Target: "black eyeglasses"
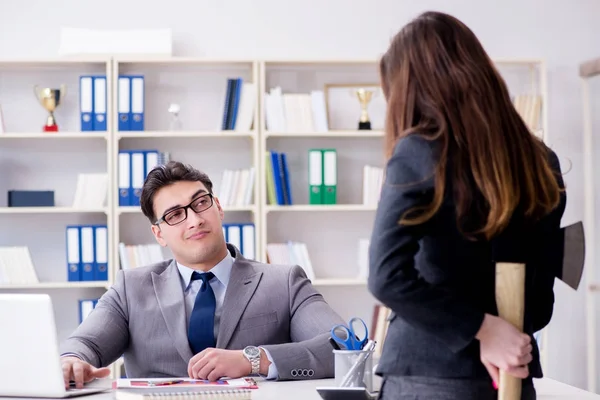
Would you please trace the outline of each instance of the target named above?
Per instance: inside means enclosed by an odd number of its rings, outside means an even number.
[[[178,224],[186,220],[187,216],[188,208],[193,210],[196,213],[200,213],[210,208],[213,204],[213,198],[212,194],[206,194],[194,199],[189,205],[173,209],[166,213],[159,219],[155,223],[156,226],[163,222],[170,226]]]

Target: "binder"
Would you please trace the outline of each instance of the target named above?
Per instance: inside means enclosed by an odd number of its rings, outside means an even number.
[[[336,204],[337,196],[337,154],[335,149],[322,149],[323,157],[323,185],[322,189],[323,195],[323,204]]]
[[[285,203],[287,205],[293,204],[291,190],[290,177],[289,172],[286,155],[285,153],[280,153],[280,167],[281,177],[284,195]]]
[[[93,79],[94,86],[93,91],[93,96],[94,100],[93,109],[94,116],[93,123],[93,131],[106,131],[107,129],[106,110],[107,112],[107,85],[106,76],[95,76]]]
[[[140,206],[140,198],[144,183],[146,175],[145,160],[145,151],[135,150],[130,152],[131,166],[130,165],[131,177],[131,186],[129,194],[130,206]]]
[[[254,224],[241,224],[241,237],[242,249],[241,251],[244,257],[248,259],[254,260],[256,256],[255,235],[255,228]]]
[[[118,131],[127,131],[131,130],[130,115],[131,111],[131,85],[129,76],[119,76],[118,81],[118,98],[117,102],[118,112]]]
[[[91,226],[81,226],[80,229],[81,257],[81,281],[93,281],[95,273],[94,258],[95,260],[94,241],[94,228]]]
[[[121,207],[130,205],[131,175],[131,155],[129,151],[120,151],[118,158],[118,178],[119,200],[119,206]]]
[[[231,120],[230,124],[228,128],[231,130],[235,130],[237,119],[240,102],[241,92],[243,84],[243,80],[240,78],[234,79],[234,92],[233,103],[231,109]]]
[[[93,77],[91,76],[84,75],[80,77],[79,104],[80,109],[81,131],[93,131],[93,117],[94,111],[93,106],[94,102],[93,83]]]
[[[318,149],[310,149],[309,152],[309,204],[323,204],[323,194],[322,190],[323,180],[323,158],[322,151]]]
[[[227,224],[227,241],[234,246],[239,249],[242,254],[244,254],[243,251],[242,242],[241,229],[240,225],[232,224]]]
[[[277,204],[274,182],[274,172],[272,162],[272,156],[271,152],[267,152],[266,155],[265,165],[266,165],[266,175],[267,194],[268,204]]]
[[[145,154],[145,170],[144,179],[146,178],[148,174],[152,171],[152,169],[158,165],[159,165],[159,152],[156,150],[148,150],[144,152]]]
[[[130,131],[144,131],[144,115],[145,107],[144,94],[145,90],[144,85],[144,76],[130,76],[131,84],[131,114]]]
[[[97,281],[108,281],[108,233],[106,225],[99,225],[95,227],[94,236],[95,241],[94,245],[95,257],[94,280]]]
[[[67,226],[66,231],[66,240],[67,262],[67,279],[69,282],[80,281],[80,253],[81,255],[79,226]]]
[[[91,299],[81,299],[83,300],[79,300],[79,323],[81,323],[88,317],[95,307],[97,303],[97,300]]]
[[[273,176],[275,191],[276,199],[278,205],[284,205],[286,204],[285,200],[283,183],[282,174],[282,169],[280,163],[279,157],[279,153],[275,152],[276,151],[271,151],[271,159],[273,172]]]

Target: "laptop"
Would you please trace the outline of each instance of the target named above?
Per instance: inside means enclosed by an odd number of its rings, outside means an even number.
[[[2,325],[0,332],[0,396],[65,398],[107,391],[108,387],[100,387],[77,389],[66,389],[64,383],[60,360],[54,315],[51,298],[46,294],[0,294],[0,318]]]

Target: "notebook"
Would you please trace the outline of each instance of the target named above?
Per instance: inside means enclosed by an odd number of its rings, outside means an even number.
[[[115,397],[118,400],[143,400],[158,399],[167,400],[171,399],[176,400],[187,399],[191,400],[196,399],[221,399],[252,400],[252,390],[259,388],[253,378],[226,379],[212,382],[205,380],[198,380],[186,378],[167,378],[165,379],[119,379],[115,381],[114,386],[116,390]]]
[[[180,392],[182,391],[143,391],[130,391],[125,389],[115,391],[115,400],[151,400],[155,399],[168,400],[223,400],[252,400],[252,389],[235,388],[236,389],[190,391]]]

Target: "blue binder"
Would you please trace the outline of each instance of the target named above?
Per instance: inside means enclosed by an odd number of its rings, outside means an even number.
[[[68,225],[66,228],[66,249],[67,271],[67,278],[68,282],[81,281],[81,243],[79,226],[73,225]]]
[[[279,153],[271,150],[271,159],[273,170],[273,176],[274,186],[276,195],[277,205],[284,205],[286,204],[284,192],[284,185],[282,177],[282,167],[280,162]]]
[[[95,257],[95,249],[94,226],[84,225],[79,226],[80,247],[81,251],[80,257],[81,261],[80,265],[81,265],[80,273],[81,281],[93,281],[95,274],[95,267],[94,263]]]
[[[94,113],[94,80],[93,76],[87,75],[80,76],[79,100],[81,127],[81,131],[93,131],[94,129],[93,125]]]
[[[125,75],[122,75],[118,78],[117,95],[118,128],[119,131],[127,131],[131,130],[131,125],[130,121],[131,117],[131,81],[129,76]]]
[[[131,180],[131,152],[123,150],[124,151],[119,151],[118,166],[118,181],[119,203],[119,207],[129,206],[131,203],[130,196],[132,191]]]
[[[107,81],[106,76],[102,75],[93,77],[93,95],[94,103],[93,108],[94,108],[93,131],[106,131],[107,129]]]
[[[130,76],[131,90],[130,88],[131,97],[131,114],[130,131],[143,131],[144,127],[145,97],[144,76],[140,75]]]
[[[108,281],[108,231],[106,225],[94,225],[94,281]]]

